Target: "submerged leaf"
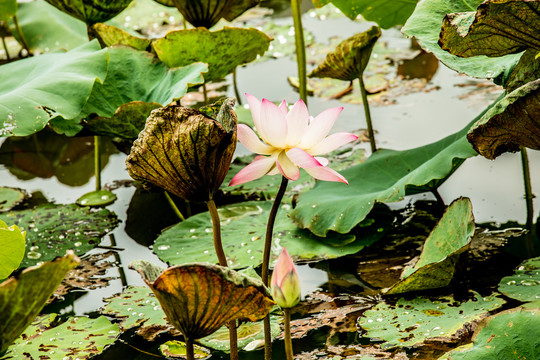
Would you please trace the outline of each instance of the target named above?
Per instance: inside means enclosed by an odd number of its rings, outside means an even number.
[[[426,240],[420,257],[415,266],[404,268],[401,281],[389,289],[386,293],[393,294],[437,288],[447,286],[452,280],[459,254],[468,249],[475,228],[471,201],[467,198],[461,198],[452,202]]]
[[[114,17],[126,8],[133,0],[117,0],[113,1],[103,0],[72,0],[68,1],[64,0],[46,0],[47,2],[68,14],[84,22],[88,25],[106,21]]]
[[[207,264],[189,264],[167,268],[155,279],[156,267],[145,261],[135,261],[130,264],[130,268],[137,270],[155,294],[167,316],[168,321],[178,329],[189,339],[198,339],[211,334],[230,321],[241,319],[256,321],[265,317],[275,303],[271,299],[269,292],[260,280],[251,278],[225,267]]]
[[[373,26],[365,32],[357,34],[341,42],[333,52],[328,53],[324,62],[322,63],[307,76],[312,77],[317,77],[321,78],[326,77],[347,81],[352,81],[361,77],[369,61],[374,45],[381,35],[380,27]]]
[[[439,41],[441,48],[457,56],[466,57],[481,55],[486,55],[490,57],[495,57],[518,53],[530,48],[540,51],[540,2],[536,1],[510,0],[492,0],[484,2],[478,6],[476,13],[472,12],[447,14],[444,19]]]
[[[540,257],[536,257],[527,260],[521,263],[515,270],[513,275],[502,278],[498,286],[498,290],[505,295],[513,299],[524,302],[531,301],[536,301],[540,300]]]
[[[521,147],[526,147],[540,151],[540,79],[529,82],[509,94],[492,108],[474,124],[466,137],[478,153],[489,159],[493,159],[505,152],[514,152],[519,151]]]
[[[80,260],[71,250],[64,257],[58,258],[51,262],[46,262],[39,266],[26,269],[0,284],[0,314],[2,314],[2,320],[0,323],[0,354],[2,354],[7,348],[24,330],[29,325],[45,304],[48,299],[64,278],[67,272],[76,267]]]
[[[152,46],[159,59],[170,68],[188,65],[197,62],[208,63],[208,74],[205,74],[205,81],[208,82],[222,78],[229,74],[238,66],[255,60],[258,55],[263,55],[268,48],[271,40],[265,33],[253,28],[246,29],[240,28],[225,27],[217,31],[210,31],[204,28],[174,31],[170,32],[164,37],[152,42]]]
[[[242,13],[258,4],[260,0],[165,0],[159,1],[165,5],[173,3],[182,14],[187,21],[195,27],[199,27],[210,28],[216,24],[221,18],[231,21],[242,14]]]
[[[0,220],[0,280],[7,278],[12,272],[18,268],[24,256],[25,248],[25,232],[21,231],[16,225],[9,226],[4,222]]]

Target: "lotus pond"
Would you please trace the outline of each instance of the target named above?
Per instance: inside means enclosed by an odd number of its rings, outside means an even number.
[[[0,359],[153,359],[157,358],[260,359],[515,359],[540,359],[540,242],[538,238],[540,175],[539,26],[540,0],[406,0],[221,1],[142,0],[107,2],[0,1],[0,305]]]

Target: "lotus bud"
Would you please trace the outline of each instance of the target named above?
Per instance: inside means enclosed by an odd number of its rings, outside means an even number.
[[[292,260],[284,246],[275,266],[272,276],[271,283],[271,291],[275,302],[282,308],[291,308],[298,304],[301,297],[299,276]]]
[[[146,185],[151,184],[162,188],[169,192],[189,201],[205,202],[211,199],[222,183],[229,169],[236,146],[237,138],[236,129],[237,117],[233,109],[235,98],[228,98],[218,103],[197,110],[177,105],[170,105],[154,110],[146,121],[146,126],[134,143],[126,160],[128,171],[132,178]]]

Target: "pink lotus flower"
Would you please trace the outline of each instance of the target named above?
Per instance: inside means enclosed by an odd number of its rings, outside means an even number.
[[[302,100],[298,100],[288,112],[286,101],[277,106],[265,98],[261,102],[251,94],[246,94],[255,126],[260,138],[255,133],[249,126],[242,124],[238,125],[238,138],[244,146],[254,153],[268,156],[257,156],[253,162],[244,168],[234,176],[229,185],[238,185],[261,177],[267,174],[272,175],[280,173],[289,180],[298,180],[300,173],[299,168],[303,168],[306,172],[316,179],[330,181],[339,181],[348,184],[347,180],[337,172],[327,167],[329,160],[318,156],[329,152],[347,143],[357,139],[356,135],[344,132],[327,135],[343,108],[339,107],[326,110],[314,118],[309,115],[307,107]]]
[[[282,308],[291,308],[299,303],[301,296],[299,276],[292,260],[285,247],[283,247],[272,274],[271,285],[271,290],[274,301]]]

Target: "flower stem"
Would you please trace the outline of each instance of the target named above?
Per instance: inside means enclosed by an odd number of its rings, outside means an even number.
[[[375,140],[371,117],[368,100],[367,97],[367,93],[363,79],[363,75],[358,78],[360,87],[363,105],[367,124],[372,154],[377,150]]]
[[[293,352],[291,336],[290,319],[290,309],[288,308],[283,308],[284,316],[284,339],[285,347],[286,359],[289,360],[293,360]]]
[[[181,221],[185,221],[185,218],[173,200],[170,195],[167,191],[164,191],[164,194],[169,204],[177,216]]]
[[[237,85],[237,74],[236,72],[237,68],[235,68],[232,75],[233,77],[233,86],[237,102],[241,107],[242,103],[239,91]]]
[[[186,337],[185,339],[186,351],[186,359],[189,360],[195,360],[194,351],[194,343],[192,339]]]
[[[94,167],[96,191],[100,190],[101,188],[101,164],[100,143],[101,143],[99,135],[95,135],[94,138]]]
[[[521,155],[522,169],[524,182],[525,196],[527,216],[526,217],[526,227],[528,231],[527,237],[526,248],[528,254],[531,255],[535,254],[535,249],[533,227],[533,218],[534,214],[533,203],[534,195],[532,192],[531,180],[529,164],[527,151],[525,147],[521,147]]]
[[[297,64],[298,68],[299,88],[300,97],[307,105],[307,92],[306,61],[305,46],[302,22],[301,15],[300,0],[291,0],[291,4],[293,19],[295,34],[295,41]]]
[[[282,181],[269,215],[266,232],[262,264],[261,277],[264,285],[268,287],[268,280],[269,262],[272,240],[273,229],[277,212],[287,187],[288,179],[282,176]],[[265,351],[265,360],[271,360],[272,356],[270,322],[270,318],[268,314],[264,319]]]

